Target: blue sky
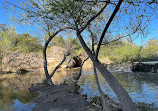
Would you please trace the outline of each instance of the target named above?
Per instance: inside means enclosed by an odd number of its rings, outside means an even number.
[[[19,25],[12,22],[11,22],[9,14],[5,13],[5,10],[1,8],[3,4],[2,3],[6,0],[0,0],[0,24],[7,24],[7,26],[13,25],[11,26],[15,27],[17,33],[20,34],[25,33],[29,33],[34,36],[38,36],[37,34],[38,32],[36,28],[32,26],[26,25]],[[158,39],[158,19],[154,19],[149,25],[149,34],[148,34],[146,39],[143,39],[143,41],[139,38],[135,40],[135,43],[139,45],[141,45],[146,42],[150,39],[153,38]],[[19,1],[17,0],[7,0],[7,1],[15,3]],[[11,12],[10,14],[12,14]]]

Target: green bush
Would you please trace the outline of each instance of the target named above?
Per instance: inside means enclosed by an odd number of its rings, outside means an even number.
[[[5,28],[4,26],[0,31],[0,57],[1,57],[6,53],[7,53],[11,51],[16,51],[14,50],[28,52],[36,51],[36,52],[41,50],[42,49],[42,45],[40,39],[36,37],[30,36],[29,34],[25,34],[25,33],[20,35],[20,34],[18,35],[15,31],[15,29],[9,26],[10,27]]]
[[[27,52],[37,52],[42,50],[42,47],[40,39],[36,37],[33,37],[28,34],[24,34],[20,35],[17,35],[19,36],[14,39],[14,44],[13,42],[14,46],[14,50],[22,51]]]
[[[108,57],[115,63],[118,63],[130,61],[132,62],[135,61],[151,61],[158,60],[158,40],[156,40],[153,38],[149,40],[147,44],[143,47],[144,46],[137,46],[137,45],[125,42],[122,42],[118,44],[113,43],[106,46],[102,46],[101,48],[100,55],[102,56],[98,56],[101,58]]]

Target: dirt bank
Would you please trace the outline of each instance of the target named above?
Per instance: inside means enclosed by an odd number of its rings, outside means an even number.
[[[29,89],[30,92],[39,92],[39,95],[35,101],[36,105],[33,109],[33,111],[100,111],[94,106],[93,106],[89,103],[87,101],[84,97],[79,94],[76,94],[72,92],[73,88],[65,84],[55,85],[51,86],[41,85],[43,84],[39,84],[30,88]]]

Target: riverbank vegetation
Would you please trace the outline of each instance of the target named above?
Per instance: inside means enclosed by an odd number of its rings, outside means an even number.
[[[132,62],[139,61],[137,62],[146,61],[157,61],[158,59],[158,40],[154,38],[151,39],[146,43],[142,46],[139,46],[133,43],[130,43],[121,41],[114,43],[109,44],[106,46],[102,46],[102,51],[100,52],[101,58],[107,57],[115,63],[121,63],[130,61]]]
[[[141,46],[138,45],[134,43],[130,43],[126,41],[122,40],[117,41],[106,45],[103,45],[102,44],[99,58],[102,60],[107,57],[114,63],[121,63],[131,61],[129,62],[140,61],[157,61],[158,59],[158,41],[156,38],[152,38]],[[42,50],[42,41],[40,38],[36,37],[30,36],[30,34],[25,33],[21,34],[17,34],[16,29],[10,26],[8,27],[5,26],[5,24],[1,24],[0,37],[0,57],[2,60],[2,56],[13,51],[21,51],[26,53],[29,52],[41,52]],[[57,46],[65,48],[67,48],[73,45],[73,49],[72,53],[73,55],[77,54],[81,54],[84,56],[86,56],[86,54],[81,46],[81,45],[77,39],[71,37],[65,38],[62,37],[62,35],[58,35],[60,36],[55,37],[51,43],[50,42],[48,50],[53,46]],[[48,37],[49,36],[45,36],[45,41]]]
[[[17,34],[17,33],[14,28],[10,26],[6,27],[6,25],[4,24],[0,24],[0,48],[1,46],[0,51],[0,56],[2,57],[3,55],[13,51],[22,51],[27,53],[28,52],[37,52],[41,50],[42,50],[42,45],[40,39],[36,37],[30,36],[30,34],[25,33],[21,34]]]

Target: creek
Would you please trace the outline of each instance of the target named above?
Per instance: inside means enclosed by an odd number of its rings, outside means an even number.
[[[36,93],[29,93],[27,89],[32,85],[30,84],[40,83],[44,77],[44,73],[42,72],[31,72],[33,73],[28,73],[23,75],[13,74],[6,74],[0,75],[0,111],[20,111],[22,110],[27,111],[31,111],[31,109],[37,104],[33,103],[33,102],[35,98],[36,98],[38,94]],[[112,73],[127,91],[131,97],[134,103],[135,102],[143,102],[151,104],[154,104],[157,108],[158,106],[158,76],[157,74],[141,73],[130,73],[118,72],[114,72]],[[95,80],[93,72],[90,68],[89,70],[83,70],[82,75],[79,81],[80,88],[80,92],[83,94],[87,94],[88,98],[88,102],[92,96],[99,95],[99,94],[96,88]],[[55,84],[57,84],[62,83],[65,78],[67,83],[68,81],[70,84],[73,77],[76,73],[78,73],[79,69],[74,69],[70,70],[58,70],[55,74],[52,79]],[[106,93],[113,99],[117,101],[117,100],[116,96],[102,76],[99,73],[98,75],[101,87],[104,93]]]

